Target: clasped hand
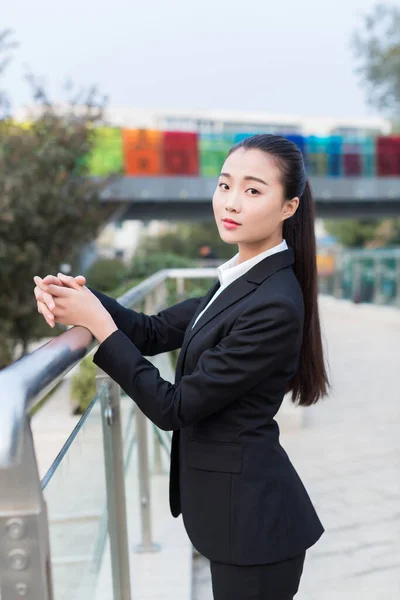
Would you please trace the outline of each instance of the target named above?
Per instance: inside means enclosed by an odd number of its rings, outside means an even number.
[[[50,326],[54,328],[55,322],[65,325],[83,326],[90,330],[94,336],[101,341],[114,330],[117,329],[111,317],[99,300],[85,285],[86,279],[82,276],[72,277],[59,273],[57,277],[49,275],[42,279],[36,275],[33,279],[36,285],[34,292],[37,302],[37,308]]]

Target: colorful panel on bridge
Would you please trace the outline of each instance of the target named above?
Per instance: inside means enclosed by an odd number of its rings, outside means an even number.
[[[126,175],[134,175],[138,176],[153,175],[158,175],[162,174],[162,164],[163,154],[162,147],[163,133],[157,130],[135,129],[123,129],[123,145],[125,172]]]
[[[92,151],[85,161],[90,174],[101,176],[117,173],[134,176],[153,176],[178,175],[217,177],[231,148],[254,133],[239,133],[225,134],[172,131],[161,131],[149,129],[121,129],[110,127],[101,127],[95,131],[95,143]],[[400,136],[387,136],[367,137],[357,135],[337,136],[303,136],[294,134],[284,136],[297,145],[303,154],[309,176],[334,177],[400,177]]]
[[[178,132],[166,131],[163,135],[163,142],[162,146],[163,156],[163,172],[167,175],[199,175],[199,169],[198,134],[189,132]]]
[[[381,136],[376,139],[377,175],[380,176],[400,176],[400,136]]]
[[[204,176],[213,177],[218,176],[221,170],[221,168],[231,148],[234,144],[233,136],[214,134],[200,134],[199,139],[199,149],[200,175]]]
[[[120,129],[102,127],[96,129],[94,134],[95,140],[93,149],[88,158],[88,167],[90,175],[102,176],[115,173],[124,173],[123,162],[122,133]]]

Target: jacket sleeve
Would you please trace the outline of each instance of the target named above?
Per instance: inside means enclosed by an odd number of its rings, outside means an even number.
[[[149,315],[130,309],[125,308],[114,299],[89,287],[87,288],[98,298],[112,317],[118,328],[128,339],[132,341],[142,354],[149,356],[181,348],[185,332],[203,297],[189,298],[154,315]]]
[[[172,384],[161,378],[158,369],[143,357],[137,347],[120,331],[113,332],[99,347],[93,358],[94,362],[122,387],[146,415],[161,429],[174,430],[193,424],[218,411],[241,397],[261,382],[267,379],[277,370],[290,370],[296,365],[301,342],[302,330],[301,318],[294,303],[287,299],[276,298],[265,304],[250,307],[239,317],[231,331],[220,343],[202,353],[193,372],[183,376],[178,384]]]

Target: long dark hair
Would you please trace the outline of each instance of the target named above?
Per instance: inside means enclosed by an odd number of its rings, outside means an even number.
[[[315,404],[318,400],[328,393],[329,381],[324,358],[318,304],[318,278],[316,256],[315,217],[315,208],[310,183],[308,179],[302,153],[295,143],[281,136],[269,134],[261,134],[246,138],[231,148],[229,155],[240,148],[249,149],[258,149],[273,156],[280,171],[286,201],[296,197],[300,199],[298,208],[294,216],[283,222],[283,237],[295,253],[294,271],[302,290],[305,310],[303,338],[297,372],[289,383],[287,392],[292,392],[292,401],[304,406]]]

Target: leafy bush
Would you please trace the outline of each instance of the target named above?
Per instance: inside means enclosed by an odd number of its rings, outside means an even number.
[[[137,278],[145,278],[149,277],[160,270],[168,268],[182,268],[191,267],[195,264],[193,260],[188,258],[171,253],[160,253],[149,253],[143,254],[141,253],[134,257],[130,269],[130,276]]]
[[[91,266],[86,275],[87,285],[105,293],[111,291],[121,284],[127,275],[127,268],[124,263],[117,259],[100,258]]]
[[[76,402],[76,406],[74,410],[74,414],[83,414],[87,409],[90,403],[96,394],[96,366],[91,355],[84,358],[80,363],[78,372],[72,377],[70,390],[71,398]]]
[[[184,257],[196,259],[201,258],[199,254],[199,247],[202,245],[208,245],[212,247],[215,256],[223,260],[231,258],[237,251],[237,246],[229,244],[223,241],[219,235],[217,226],[214,222],[208,222],[190,223],[181,222],[176,224],[175,231],[171,231],[155,236],[143,235],[140,244],[140,250],[147,254],[172,253]]]

